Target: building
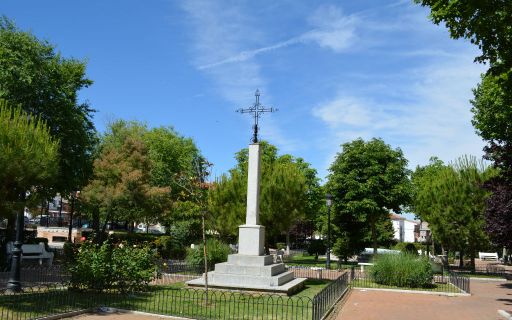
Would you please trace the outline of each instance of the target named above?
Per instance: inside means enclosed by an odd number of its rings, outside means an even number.
[[[399,215],[395,214],[391,214],[390,217],[393,226],[394,232],[394,238],[400,242],[416,242],[418,237],[418,231],[419,221],[409,220]]]

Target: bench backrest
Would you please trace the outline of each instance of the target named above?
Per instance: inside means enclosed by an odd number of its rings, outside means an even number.
[[[24,244],[23,246],[22,244],[22,249],[23,255],[39,255],[45,252],[44,247],[38,244]]]
[[[482,259],[490,259],[488,258],[494,259],[498,259],[498,254],[496,252],[492,253],[483,252],[479,252],[479,258]]]
[[[22,247],[22,254],[25,255],[40,255],[45,253],[46,251],[43,243],[39,243],[41,244],[23,244]],[[13,253],[12,252],[14,248],[14,246],[12,242],[8,242],[7,247],[7,252],[9,255]]]

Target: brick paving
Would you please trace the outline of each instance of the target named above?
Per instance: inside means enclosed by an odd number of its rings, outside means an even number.
[[[350,295],[338,311],[335,319],[360,320],[399,320],[448,319],[480,320],[503,319],[498,313],[499,308],[512,314],[512,281],[503,282],[489,281],[475,281],[471,280],[471,296],[465,297],[464,296],[452,297],[433,295],[376,291],[360,289],[353,289]]]

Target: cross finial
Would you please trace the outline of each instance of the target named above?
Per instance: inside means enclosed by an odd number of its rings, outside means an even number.
[[[252,143],[257,143],[258,141],[258,120],[261,114],[267,112],[275,112],[279,110],[276,108],[266,108],[260,104],[259,100],[260,96],[260,92],[258,88],[255,93],[255,104],[252,106],[246,109],[241,108],[235,111],[242,113],[252,113],[254,119]]]

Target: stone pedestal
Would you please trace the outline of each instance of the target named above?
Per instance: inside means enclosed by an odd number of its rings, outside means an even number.
[[[238,254],[228,255],[228,262],[215,264],[215,271],[208,272],[208,286],[212,287],[243,290],[252,290],[291,294],[301,289],[304,284],[305,278],[294,278],[293,272],[286,271],[283,263],[273,263],[273,256],[264,255],[265,233],[265,227],[259,224],[259,192],[260,170],[260,144],[250,144],[249,149],[248,182],[246,224],[239,226],[239,247]],[[204,276],[186,283],[191,286],[204,286]]]

